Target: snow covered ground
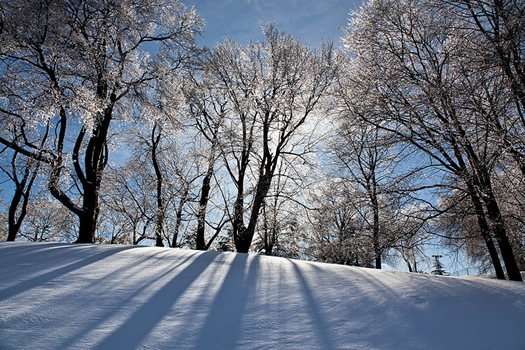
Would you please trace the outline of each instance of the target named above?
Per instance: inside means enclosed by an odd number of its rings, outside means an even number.
[[[229,253],[207,252],[147,247],[13,243],[0,243],[0,349],[358,349],[525,349],[525,283],[475,278],[443,277],[312,263],[279,258]]]

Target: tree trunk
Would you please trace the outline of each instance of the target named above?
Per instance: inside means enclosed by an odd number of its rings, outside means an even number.
[[[234,236],[234,241],[237,253],[248,253],[249,249],[251,245],[253,235],[252,237],[245,226],[242,229],[238,231],[238,235]]]
[[[234,241],[237,251],[240,252],[247,253],[251,245],[255,231],[259,215],[271,185],[272,180],[279,156],[279,146],[274,155],[270,152],[269,141],[269,130],[270,124],[269,119],[271,115],[271,112],[266,112],[263,124],[263,132],[262,136],[264,153],[259,168],[258,179],[255,191],[250,218],[247,228],[242,225],[236,236],[234,233]],[[236,219],[242,219],[242,216]]]
[[[243,238],[245,235],[246,228],[244,224],[244,189],[238,185],[238,192],[236,200],[234,204],[234,214],[232,222],[233,233],[234,243],[238,252],[247,252],[249,248],[249,244],[246,249],[245,244],[246,243],[242,243]],[[241,248],[241,250],[238,249]]]
[[[249,222],[248,227],[240,230],[236,236],[234,236],[234,241],[236,248],[238,252],[246,253],[248,252],[252,242],[261,208],[262,207],[271,184],[272,176],[271,172],[267,172],[260,177],[256,188],[256,192],[253,204]]]
[[[469,192],[470,198],[475,210],[480,230],[480,233],[487,247],[492,264],[495,270],[496,275],[497,279],[505,280],[505,276],[498,253],[495,246],[490,233],[490,229],[486,217],[481,200],[478,195],[474,187],[470,181],[467,184]]]
[[[171,248],[172,247],[174,248],[178,246],[177,244],[180,228],[182,224],[183,207],[187,201],[187,198],[189,194],[189,191],[187,187],[180,199],[179,206],[176,212],[176,224],[175,224],[172,242]]]
[[[27,213],[27,208],[32,187],[37,175],[38,169],[38,165],[36,169],[32,174],[27,187],[25,187],[29,173],[28,168],[24,177],[21,183],[16,185],[17,187],[9,208],[8,227],[8,234],[7,241],[15,241],[17,235],[19,231],[23,221]],[[20,213],[17,219],[16,216],[16,212],[21,199],[22,201],[22,205]]]
[[[16,211],[21,200],[23,196],[23,192],[19,190],[18,185],[15,193],[11,201],[8,214],[8,234],[7,241],[15,241],[17,235],[20,228],[22,222],[26,214],[25,207],[24,203],[23,204],[21,212],[17,221],[16,216]],[[28,200],[25,197],[24,202]]]
[[[409,272],[417,272],[414,267],[413,269],[412,266],[409,260],[407,259],[405,259],[406,264],[407,262],[407,267]]]
[[[276,238],[276,221],[274,215],[273,218],[271,228],[268,222],[268,213],[266,204],[264,201],[262,209],[263,221],[264,243],[264,249],[265,255],[271,256],[273,252],[273,249]]]
[[[24,175],[21,181],[18,181],[16,172],[17,172],[16,160],[18,152],[15,152],[12,162],[13,172],[13,179],[15,183],[15,191],[9,208],[8,217],[8,234],[7,241],[15,241],[17,235],[24,219],[27,213],[27,206],[29,202],[29,198],[33,184],[36,178],[40,164],[37,164],[36,168],[32,173],[31,170],[34,160],[28,160],[25,168]],[[20,203],[22,201],[21,209],[17,219],[16,215]]]
[[[82,170],[78,162],[79,150],[86,131],[85,126],[81,131],[77,139],[73,153],[73,164],[83,188],[83,206],[80,210],[75,208],[75,206],[67,196],[58,189],[58,180],[54,185],[52,193],[60,201],[69,209],[76,213],[79,218],[79,235],[76,243],[94,243],[96,238],[96,232],[99,213],[99,195],[103,172],[108,160],[108,151],[106,142],[109,126],[112,119],[112,105],[105,110],[99,123],[93,132],[90,138],[85,151],[84,160],[85,174]],[[60,175],[60,169],[55,176],[57,181]],[[112,94],[111,98],[113,102],[115,98]]]
[[[268,237],[266,231],[265,234],[265,255],[272,256],[273,254],[273,249],[274,245],[273,242],[274,242],[272,238]]]
[[[480,213],[479,209],[476,209],[478,221],[482,238],[483,238],[485,243],[496,274],[497,279],[506,280],[503,268],[497,251],[491,236],[489,226],[486,220],[485,215],[482,208]]]
[[[517,264],[512,247],[508,238],[502,216],[495,198],[492,192],[489,192],[487,196],[483,198],[487,207],[487,213],[494,225],[494,232],[502,257],[503,258],[509,279],[515,281],[523,281]]]
[[[373,245],[375,256],[375,268],[380,270],[382,266],[381,257],[380,236],[379,213],[379,206],[376,191],[376,185],[374,182],[373,187],[373,192],[370,194],[373,213]],[[375,176],[372,180],[375,181]]]
[[[516,261],[512,247],[508,238],[503,218],[495,197],[492,187],[489,171],[487,169],[477,158],[469,144],[467,148],[467,153],[469,157],[469,161],[474,169],[476,170],[473,176],[474,186],[475,189],[479,189],[480,194],[479,195],[485,204],[487,210],[487,214],[493,225],[493,231],[497,241],[510,280],[522,281],[521,275],[518,267]]]
[[[156,121],[152,129],[151,136],[152,147],[151,152],[152,161],[154,168],[156,176],[156,190],[157,208],[155,224],[155,231],[156,247],[164,247],[163,239],[162,235],[164,228],[164,206],[162,194],[163,188],[163,175],[161,171],[157,156],[159,144],[161,139],[162,131],[162,127]],[[158,135],[156,133],[158,127]]]
[[[206,175],[203,180],[202,188],[201,193],[201,197],[199,203],[199,209],[197,217],[196,250],[206,250],[205,233],[206,218],[207,206],[209,199],[209,195],[211,188],[211,180],[214,172],[213,165],[213,160],[210,160],[210,163]]]
[[[86,212],[79,216],[79,232],[78,237],[75,243],[94,243],[96,236],[96,229],[98,217],[98,210],[92,210],[96,207],[94,204],[90,204],[89,208],[85,208]]]
[[[19,152],[16,150],[11,161],[13,174],[12,179],[15,184],[15,191],[9,207],[8,216],[8,234],[7,241],[15,241],[17,235],[23,222],[27,213],[27,208],[32,187],[39,171],[40,166],[40,162],[34,159],[28,158],[25,164],[24,174],[21,180],[18,180],[17,171],[17,157]],[[41,143],[42,148],[46,141],[48,133],[46,133]],[[20,201],[22,201],[20,212],[17,219],[16,214],[17,210],[20,204]],[[35,161],[36,165],[33,171],[32,170]],[[49,130],[49,122],[46,129]]]
[[[480,225],[480,230],[489,251],[490,256],[496,271],[496,274],[499,279],[505,279],[502,269],[498,254],[494,246],[490,232],[489,226],[485,219],[485,214],[479,199],[484,201],[487,208],[487,214],[492,223],[495,224],[494,232],[499,243],[498,236],[504,235],[506,239],[506,234],[501,217],[501,225],[494,220],[498,220],[490,211],[485,196],[493,196],[492,187],[490,181],[490,176],[485,163],[481,161],[473,146],[469,142],[464,129],[460,127],[456,126],[463,141],[463,148],[471,167],[471,174],[463,174],[464,180],[467,184],[471,199],[475,207]],[[501,244],[499,244],[506,266],[508,261],[513,260],[515,265],[515,261],[512,254],[512,259],[506,258],[501,249]],[[467,168],[463,162],[462,168],[466,170]],[[455,157],[459,160],[459,156]],[[499,214],[499,208],[497,210]]]

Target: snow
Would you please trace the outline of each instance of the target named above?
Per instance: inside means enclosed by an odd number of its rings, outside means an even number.
[[[164,248],[99,245],[74,245],[13,242],[0,244],[0,349],[358,349],[525,349],[525,283],[477,278],[445,277],[349,267],[243,254],[183,250]]]

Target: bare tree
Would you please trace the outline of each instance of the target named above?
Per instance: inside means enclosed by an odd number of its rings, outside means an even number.
[[[27,213],[27,209],[30,199],[31,192],[37,178],[41,166],[41,162],[32,158],[25,157],[20,155],[19,151],[4,147],[0,152],[5,157],[6,162],[9,154],[12,160],[7,164],[0,164],[0,169],[9,179],[14,186],[14,193],[10,202],[8,214],[8,241],[14,241],[22,225],[24,219]],[[38,138],[38,135],[25,133],[25,124],[22,120],[11,124],[5,130],[6,134],[11,134],[16,139],[19,135],[24,134],[26,138],[33,137]],[[41,155],[48,137],[50,129],[50,123],[42,127],[43,131],[43,138],[37,142],[33,142],[36,151]]]
[[[154,185],[154,178],[143,159],[133,156],[127,163],[114,168],[110,165],[105,175],[107,180],[102,187],[101,193],[102,211],[100,226],[104,227],[104,232],[106,236],[111,232],[111,237],[104,238],[110,243],[127,243],[136,245],[145,240],[155,240],[153,231],[155,216],[155,211],[153,206],[155,189]]]
[[[371,217],[365,214],[363,218],[372,231],[372,237],[375,259],[375,267],[381,270],[381,258],[383,251],[388,248],[383,246],[384,237],[381,237],[386,229],[383,225],[384,220],[380,220],[380,212],[379,197],[387,191],[387,183],[394,184],[393,175],[395,168],[395,155],[389,153],[394,149],[386,140],[379,129],[363,123],[359,120],[350,120],[346,114],[343,122],[337,134],[338,138],[333,146],[337,162],[343,167],[342,171],[350,176],[348,181],[354,182],[365,191],[367,200],[360,204],[370,208]]]
[[[317,261],[364,267],[373,267],[375,263],[374,247],[370,239],[366,225],[360,212],[361,204],[366,202],[366,199],[362,200],[362,195],[349,186],[347,182],[341,179],[329,179],[317,186],[311,194],[310,203],[315,208],[309,215],[311,225],[307,239],[308,246],[306,254]]]
[[[294,138],[314,112],[317,105],[333,78],[332,49],[329,45],[318,52],[310,50],[289,36],[279,32],[273,24],[264,28],[265,41],[261,43],[251,43],[244,47],[229,41],[222,43],[215,48],[207,61],[207,72],[216,78],[218,92],[225,95],[231,105],[223,128],[221,144],[224,164],[236,188],[231,220],[234,242],[238,252],[248,252],[255,233],[260,212],[270,187],[281,158],[293,155],[295,150]],[[248,181],[253,180],[253,187],[248,208],[246,206]]]
[[[15,188],[14,193],[9,206],[8,219],[8,232],[7,241],[14,241],[26,216],[31,192],[39,171],[40,163],[32,159],[27,159],[19,160],[19,153],[14,150],[12,157],[10,170],[0,167],[3,172],[10,178]],[[22,172],[19,171],[21,167]]]
[[[0,142],[24,155],[48,164],[51,168],[48,187],[52,195],[79,218],[78,243],[94,242],[99,212],[99,193],[104,171],[108,160],[108,133],[113,119],[124,119],[134,116],[137,106],[146,100],[151,87],[172,75],[195,53],[195,35],[200,32],[201,20],[193,10],[188,10],[178,1],[147,0],[139,4],[131,1],[40,1],[28,0],[20,2],[2,2],[6,17],[11,18],[4,26],[0,43],[0,62],[3,73],[0,83],[0,89],[4,102],[0,108],[5,124],[18,119],[36,128],[40,121],[53,123],[55,138],[43,152],[35,151],[35,145],[27,140],[23,131],[13,139],[0,134]],[[157,45],[158,53],[151,58],[144,52],[147,43]],[[150,113],[140,113],[143,118],[155,118],[157,111]],[[71,170],[65,160],[68,153],[71,159]],[[69,171],[73,185],[68,187],[67,177]]]
[[[522,1],[500,0],[483,1],[479,0],[450,0],[437,5],[446,6],[456,14],[457,18],[461,20],[461,27],[464,33],[475,42],[469,48],[469,56],[478,64],[478,71],[491,72],[497,81],[493,81],[489,88],[501,86],[510,91],[509,101],[514,105],[510,114],[501,113],[501,107],[495,113],[487,106],[486,121],[493,126],[503,144],[517,163],[523,175],[525,175],[525,160],[523,131],[525,127],[525,52],[523,48],[525,41],[525,5]]]
[[[31,202],[27,206],[27,214],[19,230],[19,239],[37,242],[57,242],[70,243],[74,241],[76,237],[76,232],[77,220],[71,212],[55,199],[50,196],[49,193],[43,188],[39,191],[33,191]]]
[[[457,31],[457,19],[448,11],[434,11],[434,16],[426,15],[433,7],[421,2],[375,1],[361,11],[352,23],[347,36],[346,45],[355,53],[353,82],[364,83],[361,87],[354,85],[368,96],[365,103],[376,103],[367,106],[361,105],[361,111],[367,109],[367,114],[361,113],[361,117],[371,124],[388,131],[410,144],[428,157],[429,165],[436,165],[462,179],[465,183],[478,213],[480,227],[496,269],[498,257],[489,232],[493,231],[511,280],[521,280],[502,216],[492,186],[490,174],[494,160],[499,154],[490,142],[491,129],[480,123],[480,116],[465,105],[464,96],[469,92],[463,91],[465,86],[458,83],[460,64],[455,64],[454,58],[462,57],[462,38]],[[483,223],[485,209],[490,222],[490,228]],[[355,100],[347,105],[353,107],[359,102]]]
[[[167,123],[157,120],[150,123],[143,123],[144,128],[138,129],[131,125],[127,128],[122,128],[117,136],[129,152],[130,157],[125,164],[110,165],[106,175],[108,180],[102,191],[103,209],[108,212],[103,214],[108,232],[115,232],[114,238],[121,234],[120,226],[127,228],[129,233],[121,233],[129,238],[118,240],[136,244],[144,240],[154,240],[157,246],[166,245],[173,247],[179,246],[180,233],[190,210],[187,206],[195,199],[195,181],[201,176],[194,148],[179,141],[182,136],[178,127],[173,128]]]
[[[200,66],[200,70],[196,70],[194,74],[190,74],[184,88],[187,104],[187,110],[190,122],[196,130],[195,141],[195,146],[200,145],[206,154],[202,155],[206,164],[203,174],[197,211],[197,225],[195,237],[195,247],[199,250],[207,250],[220,233],[223,227],[227,222],[223,217],[214,229],[214,233],[206,242],[206,227],[211,226],[207,221],[208,207],[211,197],[212,187],[218,161],[223,157],[221,145],[221,139],[226,117],[232,107],[232,103],[228,99],[227,95],[221,92],[210,65],[204,63],[211,59],[208,52]]]

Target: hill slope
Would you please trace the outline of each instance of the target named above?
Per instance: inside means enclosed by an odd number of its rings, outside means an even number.
[[[311,263],[278,258],[229,253],[207,252],[145,247],[9,243],[0,243],[0,349],[324,349],[525,349],[525,283],[472,278],[442,277]]]

